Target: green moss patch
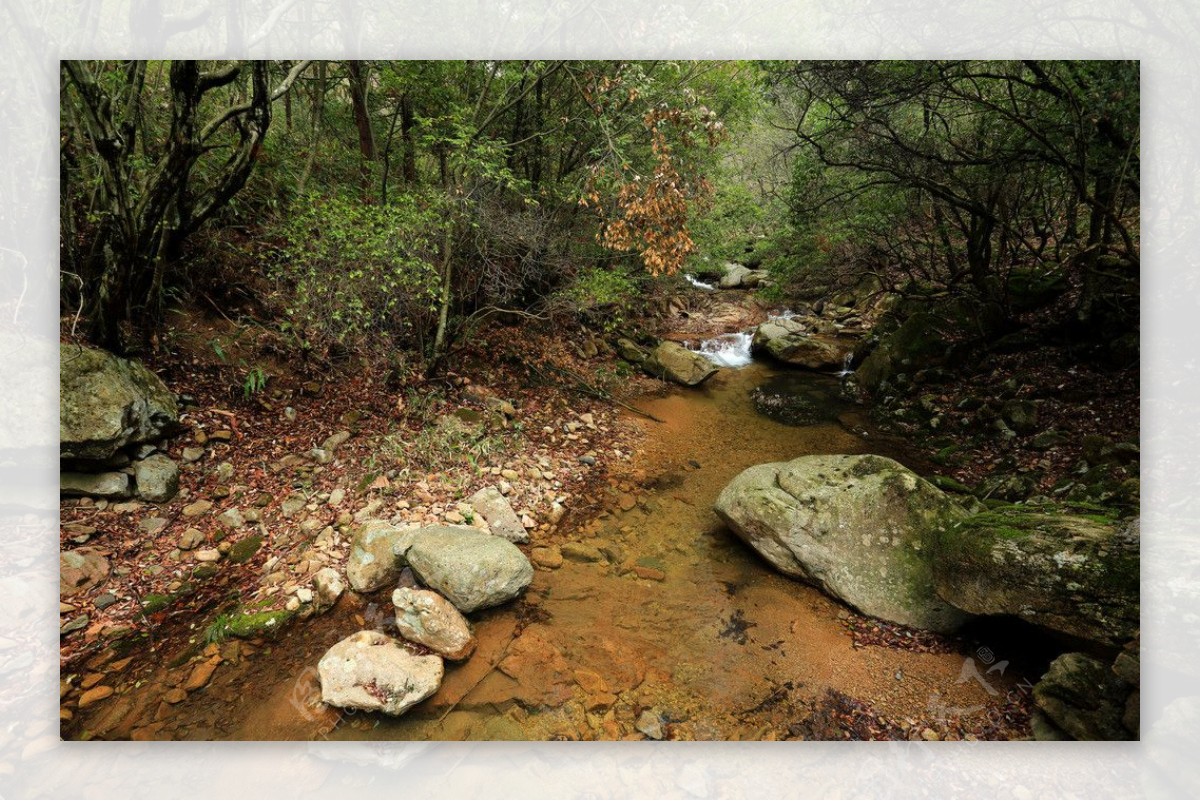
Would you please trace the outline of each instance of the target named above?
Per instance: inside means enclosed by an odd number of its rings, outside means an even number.
[[[234,543],[228,552],[227,557],[231,562],[239,564],[249,561],[261,547],[263,543],[263,537],[260,535],[253,535],[244,538]]]
[[[248,638],[262,635],[269,636],[275,636],[291,618],[293,613],[283,610],[273,610],[264,612],[235,615],[229,619],[227,630],[229,635],[244,638]]]
[[[141,604],[144,614],[153,614],[161,611],[165,609],[170,605],[172,598],[166,595],[154,593],[150,593],[141,598]]]

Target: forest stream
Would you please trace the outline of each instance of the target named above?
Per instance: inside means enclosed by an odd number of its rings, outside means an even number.
[[[840,714],[853,714],[859,705],[896,735],[934,739],[987,728],[987,718],[1020,681],[1014,672],[975,681],[965,667],[973,661],[961,649],[916,633],[917,645],[856,643],[853,631],[879,626],[810,587],[776,572],[720,523],[711,506],[729,480],[748,466],[810,454],[889,452],[884,442],[865,433],[866,416],[838,396],[838,378],[752,363],[723,369],[702,387],[641,398],[636,405],[664,422],[637,417],[647,433],[643,455],[650,488],[566,535],[561,566],[540,566],[522,601],[473,615],[479,648],[464,664],[448,663],[441,690],[399,719],[320,706],[315,666],[324,650],[359,627],[394,633],[390,602],[347,596],[329,615],[295,626],[279,640],[216,675],[205,694],[157,712],[166,720],[158,738],[451,740],[470,739],[777,739],[822,736],[812,730],[813,709],[832,703]],[[786,424],[756,411],[753,392],[766,386],[766,397],[801,399],[803,424]],[[855,731],[851,721],[841,721],[832,737]]]
[[[1140,737],[1141,570],[1139,75],[1136,61],[260,61],[176,62],[63,61],[60,79],[59,499],[60,736],[80,740],[1120,740]]]

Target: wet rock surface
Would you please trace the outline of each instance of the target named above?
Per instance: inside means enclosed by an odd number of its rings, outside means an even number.
[[[449,660],[460,661],[469,657],[476,647],[476,641],[466,620],[451,603],[435,592],[404,587],[394,591],[392,595],[396,624],[401,636],[410,641],[423,645]]]
[[[687,349],[678,343],[670,341],[663,341],[651,351],[643,366],[652,375],[686,386],[695,386],[702,383],[714,375],[719,369],[714,363],[703,356]]]

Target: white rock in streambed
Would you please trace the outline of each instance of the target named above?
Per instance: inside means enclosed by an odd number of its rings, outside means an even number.
[[[492,534],[499,536],[511,542],[522,543],[529,541],[529,536],[517,515],[498,487],[490,486],[478,491],[467,500],[471,508],[487,522]]]
[[[315,592],[315,610],[324,611],[334,606],[346,588],[338,571],[331,567],[324,567],[315,574],[313,580],[313,588]]]
[[[392,715],[400,715],[437,691],[441,683],[444,670],[442,658],[436,655],[417,655],[408,650],[401,642],[377,631],[364,630],[347,637],[330,648],[317,664],[323,702],[336,707],[382,712]]]
[[[446,599],[431,590],[420,590],[410,587],[401,587],[393,592],[392,599],[395,609],[397,627],[402,637],[431,649],[448,660],[459,661],[467,658],[475,651],[476,641],[469,624],[459,611]]]
[[[398,559],[398,545],[413,532],[409,530],[402,530],[381,520],[367,520],[355,531],[346,570],[346,576],[352,588],[359,592],[368,592],[380,589],[395,582],[401,569]]]

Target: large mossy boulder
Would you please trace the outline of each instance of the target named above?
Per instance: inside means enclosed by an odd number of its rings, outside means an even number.
[[[909,373],[938,364],[944,360],[947,350],[947,344],[941,331],[945,321],[927,312],[916,312],[910,316],[896,329],[879,340],[878,344],[862,362],[854,374],[860,387],[872,392],[899,373]]]
[[[787,575],[812,584],[866,614],[900,624],[940,632],[954,631],[968,616],[939,597],[935,590],[930,548],[941,532],[962,519],[966,513],[938,489],[892,459],[873,455],[805,456],[792,461],[759,465],[742,472],[720,493],[714,509],[728,526],[777,569]]]
[[[735,263],[726,263],[724,266],[724,272],[719,281],[719,288],[726,289],[740,288],[745,277],[749,275],[751,270],[743,265]]]
[[[757,269],[752,269],[746,265],[732,262],[727,262],[724,266],[724,271],[719,279],[718,286],[722,289],[750,289],[767,285],[771,282],[770,274],[767,270]]]
[[[632,341],[626,338],[619,338],[616,342],[615,348],[619,356],[632,364],[640,365],[644,363],[648,357],[647,352],[641,347]]]
[[[688,350],[678,343],[667,340],[658,344],[643,364],[643,368],[650,374],[686,386],[695,386],[705,381],[718,371],[718,366],[701,354]]]
[[[130,445],[157,441],[177,431],[179,414],[174,396],[157,376],[141,364],[117,357],[102,350],[63,343],[60,347],[60,458],[102,461],[114,456],[118,450]]]
[[[804,335],[807,331],[805,324],[799,319],[792,317],[773,317],[757,326],[752,337],[751,348],[753,353],[765,353],[767,345],[770,341],[791,335]]]
[[[1017,504],[979,513],[938,534],[934,572],[938,594],[956,607],[980,615],[1013,615],[1048,629],[1095,642],[1113,645],[1127,642],[1139,628],[1139,537],[1137,524],[1124,524],[1100,515],[1074,515],[1055,507]]]

